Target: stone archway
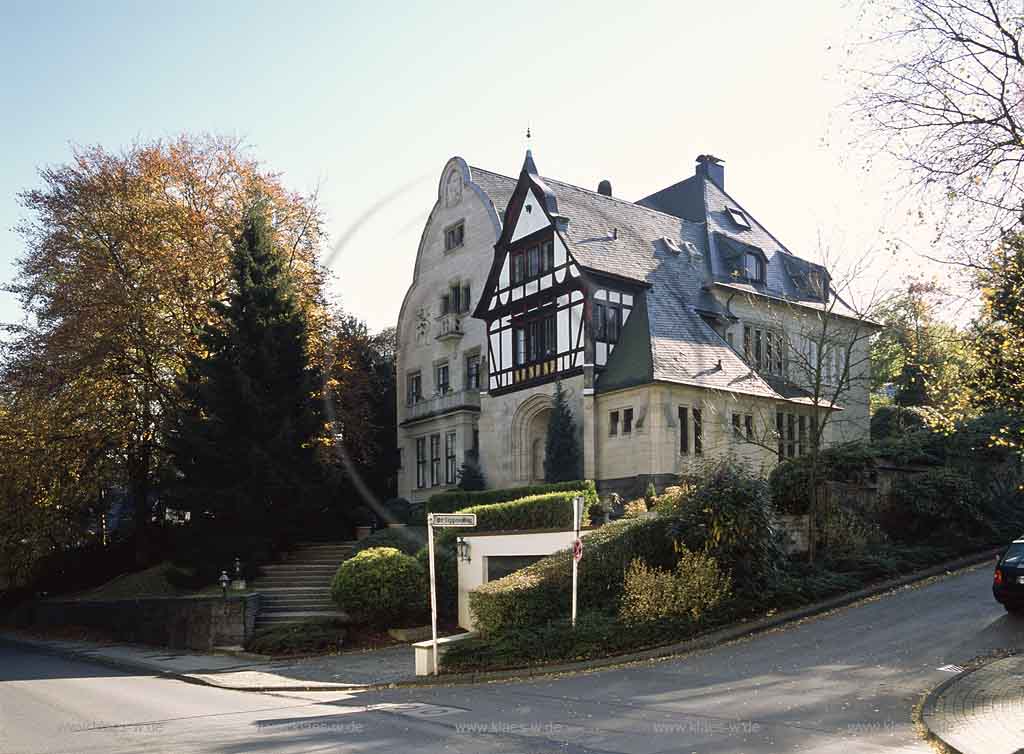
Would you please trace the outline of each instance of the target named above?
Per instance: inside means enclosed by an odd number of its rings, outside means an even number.
[[[543,463],[547,429],[553,404],[550,396],[539,394],[527,398],[517,409],[513,417],[511,429],[512,433],[511,442],[513,473],[515,479],[521,482],[534,482],[543,481],[544,477]]]

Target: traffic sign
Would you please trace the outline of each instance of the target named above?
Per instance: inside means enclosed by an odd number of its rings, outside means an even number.
[[[574,561],[578,563],[582,559],[583,551],[583,544],[581,539],[577,538],[573,544],[573,555]]]
[[[428,515],[428,522],[431,526],[438,527],[475,527],[477,524],[477,518],[476,514],[444,514],[432,513]]]

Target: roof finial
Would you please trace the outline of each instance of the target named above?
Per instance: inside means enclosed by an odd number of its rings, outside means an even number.
[[[531,137],[531,133],[529,125],[526,130],[526,138],[528,141]]]

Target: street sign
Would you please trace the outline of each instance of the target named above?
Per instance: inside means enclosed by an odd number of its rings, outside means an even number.
[[[582,559],[583,551],[583,545],[581,539],[576,539],[573,544],[573,555],[574,561],[578,563]]]
[[[428,515],[428,524],[434,527],[475,527],[477,524],[477,518],[476,514],[444,514],[432,513]]]

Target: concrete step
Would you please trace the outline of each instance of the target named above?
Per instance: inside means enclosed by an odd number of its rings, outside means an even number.
[[[337,609],[333,602],[329,601],[319,602],[303,603],[280,606],[268,605],[270,606],[261,606],[258,618],[263,619],[269,616],[285,613],[306,612],[332,612]]]
[[[264,614],[259,615],[256,622],[257,629],[269,626],[323,619],[347,620],[347,616],[343,612],[336,610],[319,610],[315,611],[300,611]]]
[[[272,574],[295,573],[299,574],[308,573],[322,573],[320,572],[332,573],[337,570],[337,564],[326,563],[322,564],[314,563],[299,563],[289,562],[270,564],[263,566],[262,569],[265,574]]]
[[[293,578],[283,577],[279,578],[273,577],[265,577],[253,582],[249,585],[252,590],[259,591],[278,588],[304,588],[324,590],[330,588],[332,579],[320,577],[320,578],[313,577]]]
[[[312,565],[337,567],[342,562],[350,557],[350,554],[319,557],[293,557],[287,558],[269,565],[278,565],[282,566],[293,565]]]

